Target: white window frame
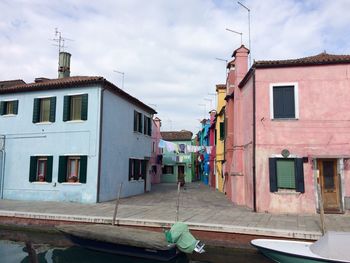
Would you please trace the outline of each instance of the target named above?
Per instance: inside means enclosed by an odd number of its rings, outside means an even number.
[[[299,119],[299,100],[298,83],[296,82],[286,82],[284,83],[270,83],[269,92],[270,97],[270,119],[273,120],[290,120]],[[274,118],[273,96],[273,88],[276,87],[280,87],[283,86],[294,86],[294,94],[295,106],[294,104],[295,110],[295,117],[293,118]]]

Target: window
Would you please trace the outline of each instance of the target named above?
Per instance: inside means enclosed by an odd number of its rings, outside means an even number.
[[[61,183],[65,182],[76,183],[86,183],[87,171],[87,156],[60,156],[59,159],[59,163],[58,182]]]
[[[271,84],[270,89],[270,98],[271,102],[270,106],[271,114],[271,119],[296,119],[299,117],[298,108],[298,87],[297,83],[287,83],[285,84]]]
[[[179,153],[185,153],[186,151],[186,144],[180,144],[178,145],[179,149]]]
[[[36,98],[34,99],[33,110],[33,123],[50,122],[55,122],[56,104],[56,97],[51,97],[49,98]]]
[[[63,118],[63,121],[85,120],[87,120],[88,114],[88,94],[81,94],[83,95],[64,96]]]
[[[220,134],[220,140],[224,140],[225,138],[225,122],[220,122],[220,128],[219,126],[220,132],[219,130]]]
[[[143,179],[143,181],[146,177],[148,161],[147,160],[135,159],[130,158],[129,161],[129,181],[132,180],[136,180]]]
[[[144,134],[146,134],[150,136],[151,136],[152,130],[151,122],[151,118],[150,118],[146,116],[144,116]]]
[[[138,132],[142,133],[143,129],[141,128],[143,128],[142,123],[142,113],[140,113],[136,111],[134,111],[134,131],[137,132]]]
[[[162,173],[165,174],[174,174],[174,168],[173,166],[165,165],[162,170]]]
[[[304,183],[303,162],[303,158],[270,158],[269,161],[270,185],[270,192],[275,192],[279,189],[286,189],[295,190],[298,192],[304,193]]]
[[[0,104],[0,115],[17,115],[18,113],[18,100],[14,100],[12,101],[1,101]]]
[[[30,159],[30,168],[29,181],[32,182],[52,182],[52,171],[53,157],[51,156],[39,156],[41,157],[35,156],[31,156]]]

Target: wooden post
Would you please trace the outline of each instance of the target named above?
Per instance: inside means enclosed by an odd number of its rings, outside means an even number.
[[[118,194],[115,207],[114,213],[112,221],[112,224],[114,227],[115,223],[116,217],[118,209],[120,197],[122,187],[123,183],[121,182],[119,187]]]
[[[177,195],[177,199],[176,214],[175,221],[176,223],[179,219],[179,206],[180,190],[181,182],[178,182]]]
[[[324,212],[323,201],[322,192],[320,184],[320,181],[319,170],[317,170],[317,188],[319,200],[320,217],[321,227],[321,231],[323,236],[325,233],[325,225]]]

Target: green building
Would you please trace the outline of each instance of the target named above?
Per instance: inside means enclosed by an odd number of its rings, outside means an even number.
[[[187,145],[192,145],[192,132],[184,130],[180,131],[173,131],[161,132],[162,140],[173,143],[179,146],[177,150],[170,150],[167,148],[163,149],[162,171],[161,180],[162,183],[176,183],[180,177],[184,174],[185,182],[193,182],[193,153],[187,153],[186,148]]]

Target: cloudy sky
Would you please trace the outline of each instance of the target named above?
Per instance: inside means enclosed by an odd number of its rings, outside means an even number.
[[[75,0],[56,1],[40,0],[0,0],[0,80],[19,79],[31,82],[37,77],[56,78],[57,74],[58,48],[51,39],[55,38],[55,27],[62,33],[62,37],[72,40],[65,41],[66,50],[72,54],[71,75],[101,76],[121,87],[122,83],[122,75],[113,71],[125,72],[124,90],[156,109],[163,125],[162,130],[177,130],[186,129],[195,132],[199,129],[199,122],[209,110],[215,106],[215,85],[225,81],[225,62],[216,59],[230,59],[233,50],[240,46],[240,36],[225,30],[227,28],[243,32],[243,42],[248,47],[248,12],[233,0],[101,0],[97,1]],[[350,15],[350,0],[241,0],[251,11],[251,43],[252,59],[259,60],[284,59],[315,55],[325,50],[329,53],[340,54],[350,54]]]

